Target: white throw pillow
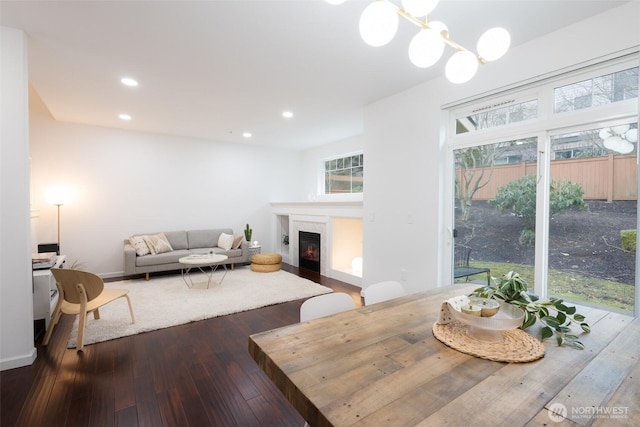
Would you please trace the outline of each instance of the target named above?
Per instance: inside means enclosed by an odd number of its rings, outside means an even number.
[[[138,256],[143,256],[149,254],[150,254],[150,252],[149,248],[144,240],[144,236],[130,236],[129,239],[130,244],[134,247]]]
[[[219,247],[225,250],[229,250],[232,248],[234,241],[234,236],[229,234],[221,233],[221,234],[218,241],[218,247]]]
[[[159,234],[148,236],[144,236],[144,240],[149,248],[151,254],[155,254],[174,251],[164,233],[159,233]]]

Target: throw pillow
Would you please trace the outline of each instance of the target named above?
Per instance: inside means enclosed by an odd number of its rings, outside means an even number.
[[[234,236],[225,233],[221,233],[218,242],[218,247],[219,247],[225,250],[230,250],[233,244],[234,240]]]
[[[159,233],[159,234],[147,236],[144,236],[144,240],[149,248],[151,254],[155,254],[174,251],[164,233]]]
[[[241,246],[243,239],[243,235],[239,234],[235,234],[233,235],[234,239],[233,242],[232,249],[237,249]]]
[[[150,252],[149,248],[145,242],[143,236],[130,236],[129,239],[130,244],[134,247],[138,256],[143,256],[149,254],[150,254]]]

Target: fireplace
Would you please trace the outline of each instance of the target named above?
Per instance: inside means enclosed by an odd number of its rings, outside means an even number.
[[[321,253],[321,245],[320,234],[311,232],[299,231],[299,267],[315,272],[320,273],[321,271],[320,267]]]

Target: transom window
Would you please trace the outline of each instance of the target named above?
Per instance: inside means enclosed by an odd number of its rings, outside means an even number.
[[[325,166],[324,170],[325,184],[325,194],[363,193],[363,176],[364,166],[362,153],[331,159],[324,162]]]
[[[555,88],[554,93],[554,112],[558,113],[600,106],[638,97],[638,67],[635,67],[613,73],[595,77],[589,79]]]
[[[461,134],[474,131],[506,125],[506,124],[520,122],[536,118],[538,114],[538,101],[536,99],[523,102],[518,102],[515,100],[510,100],[498,103],[498,104],[481,107],[464,116],[456,119],[456,134]]]

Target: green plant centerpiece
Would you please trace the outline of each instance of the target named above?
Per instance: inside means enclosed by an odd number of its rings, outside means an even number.
[[[541,340],[555,336],[557,344],[561,346],[565,344],[570,345],[577,349],[584,349],[584,345],[579,341],[579,337],[572,333],[570,325],[577,323],[585,333],[590,332],[590,326],[585,321],[585,316],[576,312],[576,307],[565,304],[563,300],[554,298],[540,302],[538,296],[529,292],[526,283],[517,272],[510,271],[501,278],[495,279],[495,283],[475,290],[469,295],[484,298],[499,299],[521,308],[525,314],[521,328],[526,329],[535,324],[538,319],[545,325],[541,331]]]
[[[252,234],[252,230],[249,225],[250,224],[246,224],[246,226],[244,230],[244,234],[246,241],[251,242]]]

